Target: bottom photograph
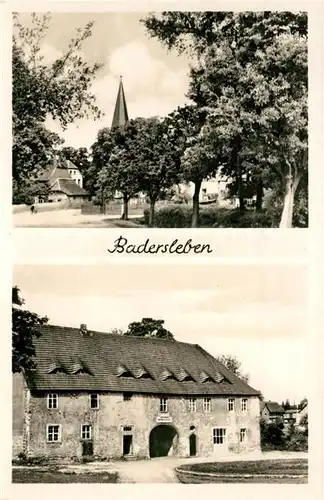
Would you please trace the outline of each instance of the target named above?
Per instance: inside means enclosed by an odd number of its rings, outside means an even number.
[[[284,264],[174,266],[164,265],[15,266],[13,272],[12,303],[12,358],[13,380],[12,428],[12,483],[308,483],[308,381],[303,370],[307,345],[307,266]]]

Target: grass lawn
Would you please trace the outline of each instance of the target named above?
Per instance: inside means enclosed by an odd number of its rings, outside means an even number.
[[[178,468],[177,474],[180,482],[187,483],[218,482],[217,483],[280,483],[307,483],[308,467],[308,459],[279,459],[277,460],[243,461],[203,463],[184,465]],[[189,472],[214,474],[218,476],[203,476],[186,474],[187,470]]]
[[[52,470],[43,470],[26,468],[12,470],[12,482],[15,483],[117,483],[118,476],[117,473],[110,473],[106,472],[102,473],[82,473],[78,474],[74,473],[65,473]]]

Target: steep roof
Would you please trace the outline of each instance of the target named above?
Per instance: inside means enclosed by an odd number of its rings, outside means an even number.
[[[236,376],[198,345],[167,340],[115,335],[91,331],[86,334],[75,328],[46,325],[40,328],[41,335],[35,342],[37,370],[28,380],[31,390],[81,390],[188,395],[258,395],[259,393]]]
[[[269,401],[264,403],[270,413],[284,413],[284,409],[276,402],[273,402]]]
[[[120,82],[117,97],[114,113],[112,123],[112,127],[125,125],[128,121],[128,114],[125,96],[123,87],[122,78],[121,76],[120,78]]]
[[[60,191],[64,193],[69,196],[88,196],[88,193],[76,183],[73,179],[69,178],[58,178],[52,185],[51,187],[52,191]]]

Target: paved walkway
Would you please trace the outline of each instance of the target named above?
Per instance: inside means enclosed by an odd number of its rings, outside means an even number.
[[[118,472],[120,478],[119,482],[128,483],[177,483],[178,481],[175,472],[175,468],[184,464],[208,462],[212,462],[213,458],[184,458],[164,457],[162,458],[156,458],[148,460],[129,461],[111,462],[107,463],[103,462],[96,462],[78,465],[70,465],[60,469],[66,471],[83,472],[90,471],[95,472],[114,471]],[[227,461],[267,459],[280,459],[307,458],[307,453],[299,452],[275,452],[277,451],[254,454],[225,457],[219,461]]]

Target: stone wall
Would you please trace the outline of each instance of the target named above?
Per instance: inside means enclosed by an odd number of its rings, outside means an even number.
[[[133,439],[133,456],[139,458],[148,458],[150,453],[149,447],[150,433],[159,423],[159,419],[164,420],[166,425],[171,425],[177,430],[177,437],[169,453],[184,457],[189,455],[189,435],[195,431],[197,442],[197,456],[223,455],[232,452],[258,451],[260,447],[259,412],[259,400],[256,396],[248,398],[248,410],[242,413],[240,406],[241,398],[236,398],[235,411],[231,412],[227,411],[227,397],[213,397],[211,412],[203,412],[203,397],[197,397],[197,407],[195,412],[188,411],[188,399],[180,397],[168,397],[168,414],[160,414],[159,409],[160,396],[133,395],[130,401],[124,401],[121,393],[100,394],[100,402],[99,409],[90,409],[88,393],[71,394],[59,394],[58,409],[48,410],[46,394],[32,394],[30,401],[30,437],[29,450],[31,455],[36,456],[43,455],[51,457],[82,457],[81,424],[91,424],[93,429],[93,446],[94,456],[99,458],[121,458],[123,454],[123,426],[131,426]],[[62,438],[60,443],[48,443],[46,437],[46,424],[61,424],[61,432]],[[213,429],[217,427],[226,428],[227,444],[213,447]],[[240,428],[247,428],[247,440],[245,444],[239,442]],[[192,426],[196,427],[194,431],[190,430]]]
[[[13,457],[17,457],[20,452],[21,454],[24,450],[24,407],[25,389],[25,385],[23,377],[20,373],[13,374],[12,387],[12,449]]]

